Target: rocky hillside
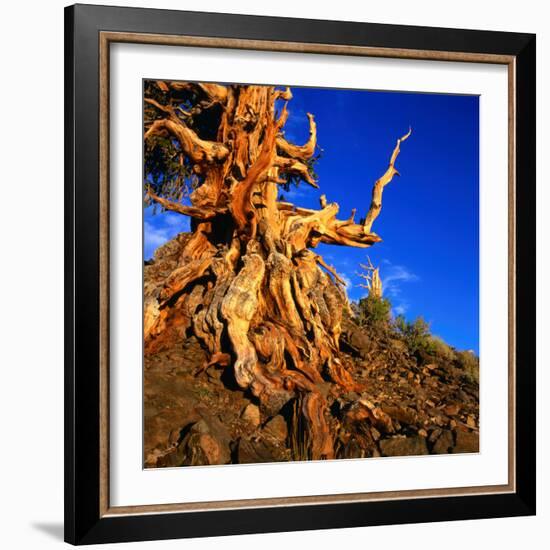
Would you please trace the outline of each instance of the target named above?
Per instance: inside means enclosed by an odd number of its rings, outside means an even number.
[[[458,352],[430,334],[427,325],[420,320],[410,324],[402,318],[391,319],[389,302],[368,297],[351,308],[343,302],[346,313],[340,340],[340,360],[360,388],[360,392],[342,393],[336,385],[326,380],[319,389],[329,403],[328,420],[337,458],[354,458],[475,452],[479,451],[479,409],[478,360],[471,352]],[[262,410],[252,396],[240,389],[233,378],[231,366],[210,365],[204,348],[196,337],[178,332],[177,328],[162,337],[161,345],[146,351],[144,375],[144,419],[145,429],[144,462],[146,467],[268,462],[306,459],[306,447],[295,400],[288,402],[275,414]],[[187,235],[182,234],[157,250],[154,260],[145,266],[145,287],[156,285],[171,272],[178,259],[178,253]],[[151,306],[145,301],[145,324]]]

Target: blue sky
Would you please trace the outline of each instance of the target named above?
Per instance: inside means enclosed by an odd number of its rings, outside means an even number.
[[[285,130],[287,138],[299,144],[306,142],[308,135],[307,112],[314,113],[318,129],[318,144],[324,151],[315,169],[319,177],[319,191],[305,184],[282,192],[286,199],[300,206],[319,208],[319,196],[325,193],[329,202],[339,202],[341,219],[349,217],[352,208],[357,208],[356,221],[365,215],[369,207],[373,182],[385,172],[395,141],[412,127],[412,135],[403,145],[395,166],[401,174],[385,188],[382,211],[372,228],[384,241],[368,249],[322,245],[316,250],[348,281],[348,296],[354,301],[364,295],[357,272],[368,256],[380,269],[385,296],[391,300],[394,313],[402,313],[410,320],[421,315],[430,323],[432,332],[457,348],[479,350],[478,293],[479,256],[479,154],[479,97],[427,94],[342,90],[292,87],[293,98],[288,105],[290,115]],[[145,212],[144,255],[150,258],[155,248],[181,231],[189,230],[189,219],[170,213],[153,216],[150,207]]]

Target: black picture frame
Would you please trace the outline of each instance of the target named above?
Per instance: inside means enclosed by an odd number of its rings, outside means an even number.
[[[328,21],[83,5],[65,8],[65,400],[65,541],[74,544],[86,544],[363,526],[534,515],[536,491],[535,470],[535,226],[535,35],[527,34]],[[194,36],[314,44],[329,44],[405,50],[459,52],[513,56],[515,71],[515,240],[516,244],[514,313],[515,317],[515,429],[515,491],[508,493],[374,501],[146,514],[102,515],[100,504],[100,285],[99,108],[100,31]]]

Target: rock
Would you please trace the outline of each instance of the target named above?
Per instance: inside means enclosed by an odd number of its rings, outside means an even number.
[[[285,461],[290,459],[286,449],[272,444],[264,439],[251,439],[242,437],[239,441],[237,449],[237,455],[238,463],[242,464],[251,463],[261,463]]]
[[[210,369],[206,371],[209,383],[213,384],[215,386],[219,387],[223,387],[224,385],[221,379],[223,372],[221,369]]]
[[[432,448],[432,452],[435,454],[448,454],[453,446],[454,445],[454,441],[452,433],[450,430],[443,430]]]
[[[456,431],[456,443],[452,451],[454,453],[475,453],[479,452],[479,434],[474,432],[470,432]]]
[[[415,356],[417,360],[419,365],[424,365],[433,363],[433,356],[432,356],[424,350],[423,349],[419,349],[415,351],[414,356]]]
[[[285,441],[288,436],[288,429],[287,424],[285,420],[281,415],[277,415],[268,421],[264,427],[263,432],[267,435],[279,441]]]
[[[348,345],[355,354],[364,359],[368,356],[368,352],[370,349],[370,337],[356,325],[352,323],[346,323],[343,328],[343,332],[342,334],[344,342]]]
[[[249,403],[245,408],[242,413],[241,417],[253,427],[259,427],[261,420],[259,407],[252,403]]]
[[[405,354],[408,350],[406,343],[401,340],[397,339],[391,339],[390,341],[393,348]]]
[[[224,452],[225,450],[221,444],[211,434],[192,434],[187,442],[187,449],[186,456],[183,462],[184,465],[203,465],[224,464],[229,462],[230,454]]]
[[[443,431],[439,428],[436,428],[432,430],[429,437],[429,441],[432,443],[434,443],[438,439],[442,432]]]
[[[350,402],[354,402],[360,399],[361,395],[356,392],[347,392],[341,396],[344,401]]]
[[[364,450],[356,439],[352,438],[343,448],[342,455],[343,458],[348,459],[365,458],[366,455]]]
[[[382,440],[379,443],[380,449],[383,456],[406,456],[425,455],[429,454],[425,438],[420,436],[412,436],[414,437],[402,438],[394,438]]]
[[[456,404],[449,404],[444,407],[443,410],[444,413],[449,416],[453,416],[458,414],[460,410],[460,405]]]
[[[351,410],[356,413],[358,418],[369,418],[373,426],[381,432],[387,433],[391,433],[395,432],[391,417],[381,409],[368,400],[364,399],[360,399],[357,403],[357,407],[355,411]]]
[[[229,445],[229,437],[225,428],[220,422],[212,418],[203,418],[191,426],[187,434],[182,441],[177,453],[183,456],[182,465],[201,465],[226,464],[230,462],[231,456]]]
[[[459,389],[456,394],[456,397],[460,400],[466,402],[467,402],[471,399],[469,395],[461,389]]]
[[[387,414],[393,419],[395,419],[404,424],[416,424],[418,418],[417,414],[413,409],[406,407],[387,406],[383,405],[382,407],[383,411]]]
[[[281,410],[294,396],[293,392],[283,389],[277,389],[277,391],[262,391],[259,396],[260,402],[260,408],[261,412],[264,417],[271,417],[277,415]]]

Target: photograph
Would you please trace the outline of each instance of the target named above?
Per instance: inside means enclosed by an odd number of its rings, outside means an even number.
[[[262,84],[146,79],[143,87],[143,467],[152,468],[435,455],[479,452],[480,431],[479,292],[479,96]]]
[[[43,383],[32,387],[63,407],[64,540],[74,545],[204,538],[204,542],[223,536],[247,535],[253,543],[270,533],[319,537],[331,547],[351,530],[384,539],[399,525],[396,546],[445,540],[464,542],[462,536],[411,536],[410,530],[476,523],[470,539],[494,541],[494,521],[513,517],[526,526],[538,512],[537,433],[536,261],[537,183],[537,27],[518,13],[495,23],[492,11],[477,4],[450,18],[437,19],[439,11],[403,3],[383,17],[357,7],[345,22],[341,5],[321,13],[276,5],[273,13],[235,8],[209,11],[81,4],[64,7],[64,94],[64,123],[64,217],[52,216],[44,201],[30,201],[64,226],[63,399],[54,399]],[[498,529],[506,548],[519,545],[518,529]],[[14,411],[21,411],[19,386],[13,384]],[[50,244],[21,250],[39,250],[51,256]],[[48,454],[50,470],[63,462]],[[21,476],[14,476],[14,491],[19,494]],[[27,224],[37,240],[36,224]]]

